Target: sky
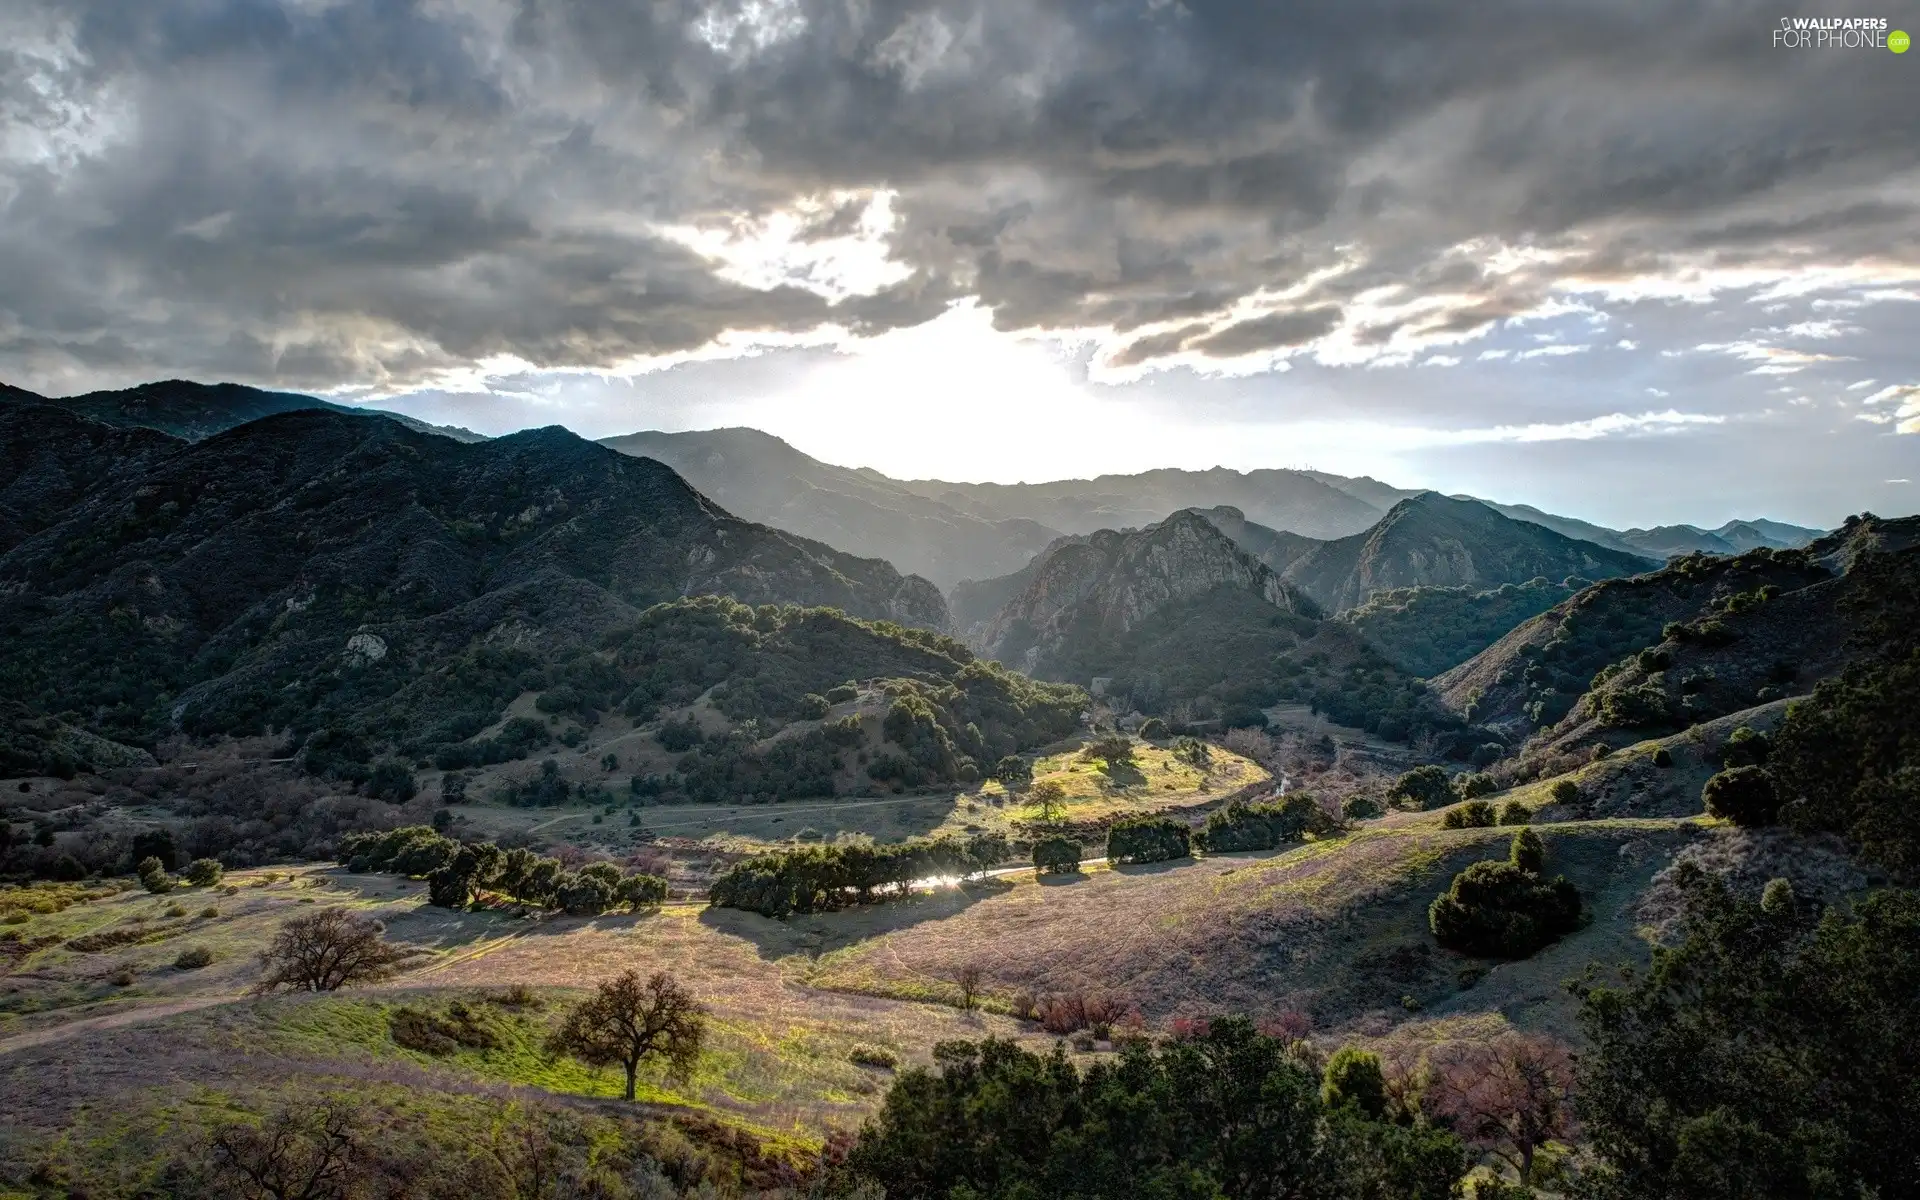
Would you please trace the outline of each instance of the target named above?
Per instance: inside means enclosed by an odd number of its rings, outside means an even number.
[[[1850,513],[1920,508],[1920,62],[1885,46],[1920,10],[1795,9],[1870,22],[1849,36],[1780,36],[1796,18],[1747,3],[1048,0],[14,0],[0,9],[0,380],[55,395],[179,376],[307,391],[494,433],[559,423],[593,438],[648,428],[760,427],[825,460],[904,476],[1015,482],[1179,466],[1304,466],[1528,504],[1620,527],[1763,516],[1826,527]]]

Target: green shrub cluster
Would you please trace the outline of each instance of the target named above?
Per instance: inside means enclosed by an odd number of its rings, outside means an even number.
[[[1297,792],[1273,802],[1249,804],[1236,800],[1210,813],[1199,838],[1201,846],[1209,852],[1220,852],[1270,849],[1300,840],[1306,835],[1325,836],[1338,830],[1339,825],[1310,794]]]
[[[464,843],[440,835],[429,826],[409,826],[390,831],[351,834],[341,840],[340,855],[352,871],[385,871],[429,878],[429,903],[457,910],[469,906],[480,892],[491,892],[530,906],[558,909],[575,915],[592,915],[625,906],[636,910],[660,903],[667,896],[667,881],[644,873],[624,873],[613,864],[600,861],[570,872],[556,859],[541,857],[524,848],[504,850],[492,843]]]
[[[1083,850],[1078,842],[1067,837],[1050,836],[1037,839],[1032,848],[1032,861],[1036,872],[1043,874],[1072,873],[1079,871]]]
[[[1429,924],[1437,940],[1447,948],[1478,957],[1524,959],[1579,926],[1582,909],[1580,895],[1564,877],[1543,878],[1544,843],[1531,828],[1515,833],[1507,859],[1476,862],[1455,876],[1448,891],[1435,899],[1429,909]]]
[[[1188,857],[1192,854],[1191,831],[1183,822],[1167,818],[1138,817],[1116,821],[1109,829],[1106,847],[1106,857],[1111,864],[1126,864],[1165,861]]]
[[[951,837],[914,840],[888,846],[861,842],[822,846],[808,846],[757,856],[735,865],[711,885],[710,900],[713,905],[757,912],[774,917],[836,909],[844,905],[905,896],[916,879],[947,876],[966,877],[996,866],[1009,856],[1009,846],[1002,835],[985,833],[963,839]]]
[[[1396,1200],[1447,1200],[1466,1164],[1459,1138],[1405,1109],[1377,1112],[1364,1098],[1328,1104],[1320,1072],[1283,1037],[1260,1034],[1249,1019],[1233,1017],[1195,1023],[1195,1036],[1153,1044],[1144,1038],[1084,1069],[1074,1065],[1062,1042],[1046,1057],[1006,1041],[940,1043],[934,1050],[934,1068],[906,1068],[837,1171],[873,1191],[904,1197],[1162,1197],[1167,1198],[1392,1197]]]
[[[1389,787],[1386,794],[1387,802],[1396,807],[1421,811],[1440,807],[1453,802],[1455,796],[1451,779],[1445,769],[1436,765],[1425,765],[1403,773]]]
[[[1447,829],[1490,827],[1496,824],[1495,810],[1489,801],[1475,799],[1447,809],[1443,816],[1443,827]]]

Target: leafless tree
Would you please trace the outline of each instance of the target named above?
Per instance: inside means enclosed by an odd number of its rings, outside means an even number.
[[[1563,1044],[1546,1036],[1511,1033],[1483,1042],[1458,1042],[1439,1048],[1431,1057],[1432,1076],[1428,1101],[1437,1114],[1453,1118],[1455,1128],[1480,1147],[1512,1165],[1522,1185],[1530,1184],[1536,1151],[1548,1142],[1569,1136],[1573,1128],[1571,1093],[1573,1074],[1571,1055]]]
[[[215,1194],[240,1200],[340,1200],[357,1195],[372,1173],[362,1142],[362,1132],[351,1108],[337,1100],[326,1100],[311,1105],[283,1107],[260,1125],[234,1122],[212,1132],[205,1145],[205,1157]]]
[[[357,916],[339,908],[327,908],[287,920],[261,956],[268,972],[255,986],[255,992],[266,993],[283,988],[318,992],[335,990],[350,984],[372,982],[392,976],[405,953],[384,940],[382,925],[371,919]]]
[[[621,1065],[625,1072],[625,1100],[634,1100],[638,1067],[650,1058],[664,1059],[675,1074],[684,1077],[698,1060],[705,1036],[705,1011],[685,988],[663,971],[642,982],[637,972],[630,970],[600,985],[594,996],[576,1006],[546,1044],[549,1053],[569,1055],[593,1066]]]
[[[974,1008],[980,987],[985,975],[985,968],[979,962],[967,962],[956,969],[953,982],[960,988],[963,1011],[970,1011]]]

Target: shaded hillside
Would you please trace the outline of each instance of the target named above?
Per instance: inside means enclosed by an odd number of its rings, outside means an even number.
[[[1660,731],[1711,718],[1783,695],[1804,692],[1844,661],[1849,626],[1840,601],[1854,590],[1850,568],[1867,557],[1910,556],[1920,520],[1865,518],[1801,550],[1753,550],[1736,557],[1689,556],[1636,578],[1602,581],[1520,626],[1485,651],[1434,680],[1445,701],[1469,720],[1496,725],[1513,735],[1556,726],[1555,743],[1589,741],[1605,729],[1619,730],[1603,741],[1634,740],[1633,729]],[[1614,698],[1582,701],[1594,687]],[[1626,661],[1644,649],[1647,662]],[[1689,626],[1688,632],[1667,629],[1675,623]]]
[[[301,394],[264,390],[231,383],[205,384],[181,380],[166,380],[115,391],[100,391],[62,398],[42,397],[20,388],[0,384],[0,401],[51,404],[108,425],[154,429],[194,442],[245,423],[286,412],[317,410],[356,415],[382,416],[416,430],[446,436],[465,443],[485,439],[465,428],[432,425],[398,413],[338,404]]]
[[[1399,741],[1421,731],[1453,729],[1460,724],[1344,624],[1322,620],[1317,606],[1219,530],[1208,516],[1190,509],[1146,529],[1098,532],[1081,541],[1063,542],[1033,564],[1023,589],[986,625],[977,645],[990,655],[1042,677],[1079,682],[1106,676],[1116,705],[1184,721],[1260,722],[1257,710],[1282,702],[1307,702],[1336,721]]]
[[[901,486],[960,510],[993,519],[1023,518],[1070,533],[1144,526],[1161,521],[1179,509],[1231,506],[1261,525],[1319,538],[1340,537],[1366,528],[1379,518],[1381,510],[1304,472],[1271,469],[1240,472],[1218,467],[1204,471],[1161,469],[1133,475],[1103,475],[1090,480],[1069,480],[1032,484],[955,483],[935,480],[900,481]]]
[[[751,429],[733,428],[683,433],[640,432],[601,441],[622,453],[651,457],[672,466],[702,492],[743,517],[834,545],[856,554],[887,559],[904,572],[922,575],[944,588],[960,580],[999,576],[1017,569],[1059,535],[1056,530],[1024,518],[984,518],[918,494],[876,472],[835,466],[809,457],[776,437]]]
[[[1543,576],[1554,580],[1572,575],[1591,579],[1633,574],[1654,565],[1643,557],[1568,538],[1538,525],[1507,518],[1483,504],[1427,493],[1399,503],[1380,522],[1363,533],[1322,544],[1293,559],[1284,570],[1285,578],[1331,612],[1359,605],[1375,590],[1421,586],[1468,586],[1483,589]]]
[[[1796,589],[1783,582],[1736,589],[1730,582],[1712,590],[1689,618],[1666,625],[1645,651],[1602,669],[1579,704],[1553,727],[1538,734],[1533,752],[1563,754],[1596,744],[1621,745],[1647,735],[1681,729],[1788,696],[1804,694],[1860,656],[1877,654],[1883,647],[1868,622],[1890,603],[1905,603],[1920,590],[1920,517],[1886,521],[1868,516],[1802,550],[1755,550],[1734,561],[1767,559],[1805,562],[1808,569],[1835,572]]]
[[[1123,635],[1160,609],[1223,589],[1244,592],[1279,612],[1317,617],[1312,605],[1200,515],[1189,510],[1142,529],[1102,530],[1085,539],[1059,543],[1032,565],[1026,586],[988,622],[980,638],[981,649],[994,657],[1047,676],[1053,663],[1071,658],[1076,646]]]
[[[92,490],[141,471],[185,446],[180,440],[153,430],[109,426],[48,404],[0,404],[0,553],[48,525]]]
[[[1519,584],[1509,583],[1483,591],[1468,587],[1419,587],[1376,591],[1365,603],[1341,613],[1338,619],[1354,628],[1399,668],[1421,677],[1433,677],[1472,657],[1527,619],[1570,597],[1580,586],[1539,578]]]
[[[1194,510],[1232,539],[1244,550],[1274,571],[1283,575],[1291,564],[1325,543],[1300,534],[1274,529],[1247,520],[1241,510],[1228,506],[1218,506],[1210,509]]]
[[[146,740],[177,724],[201,733],[280,726],[302,711],[364,712],[414,680],[432,675],[458,694],[477,678],[491,695],[499,675],[525,669],[498,659],[507,650],[547,655],[591,643],[650,604],[698,593],[724,593],[752,603],[798,602],[921,626],[943,627],[946,609],[933,585],[887,566],[731,517],[659,463],[620,455],[555,428],[469,445],[408,430],[395,422],[303,410],[257,421],[184,448],[89,493],[55,522],[0,557],[0,691],[45,712],[74,712],[80,723],[114,738]]]
[[[1764,520],[1744,521],[1734,520],[1715,530],[1704,530],[1691,525],[1662,526],[1649,529],[1629,529],[1619,535],[1622,541],[1642,552],[1665,558],[1695,553],[1732,555],[1756,548],[1792,549],[1807,545],[1822,535],[1823,531]]]

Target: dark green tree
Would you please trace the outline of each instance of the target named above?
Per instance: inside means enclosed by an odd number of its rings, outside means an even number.
[[[1794,901],[1790,888],[1769,887],[1765,898],[1735,895],[1722,880],[1683,864],[1676,877],[1688,902],[1678,945],[1655,950],[1651,969],[1606,987],[1591,977],[1576,986],[1589,1050],[1580,1058],[1578,1104],[1588,1140],[1609,1165],[1603,1194],[1624,1199],[1920,1196],[1920,1160],[1913,1148],[1913,1114],[1920,1109],[1920,893],[1890,889],[1823,913],[1818,906]]]

